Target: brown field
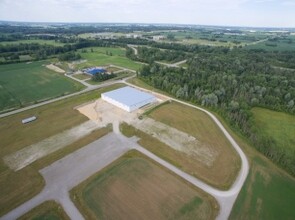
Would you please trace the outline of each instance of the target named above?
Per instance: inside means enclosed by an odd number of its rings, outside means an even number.
[[[33,209],[24,215],[17,219],[20,220],[32,220],[30,219],[39,220],[62,220],[60,219],[66,220],[70,220],[70,219],[67,215],[63,209],[59,204],[54,201],[46,201]]]
[[[186,182],[143,156],[138,151],[130,151],[122,157],[97,174],[94,175],[71,191],[71,195],[74,201],[86,219],[214,219],[218,212],[218,207],[217,203],[212,197],[198,189],[190,185]]]
[[[172,102],[161,106],[148,113],[148,116],[154,119],[177,129],[195,137],[199,141],[201,145],[208,146],[208,149],[214,150],[217,155],[211,167],[199,161],[194,155],[189,155],[179,151],[177,151],[166,145],[156,140],[152,137],[125,124],[121,126],[123,133],[130,136],[135,135],[142,139],[138,143],[160,157],[180,168],[184,171],[202,180],[215,187],[222,189],[228,189],[234,181],[237,174],[240,168],[240,159],[237,154],[223,134],[211,119],[204,113],[196,109],[191,108],[175,102]]]
[[[120,84],[83,94],[44,106],[26,111],[18,114],[0,119],[0,160],[0,216],[36,195],[41,191],[44,186],[44,182],[38,170],[61,158],[71,152],[90,143],[109,132],[110,128],[106,128],[95,131],[84,138],[62,149],[39,160],[27,167],[16,172],[9,169],[4,163],[2,158],[6,155],[17,151],[25,147],[40,141],[84,122],[88,119],[73,108],[83,103],[99,98],[101,92],[108,91],[123,86]],[[37,115],[38,119],[32,123],[23,125],[20,120],[33,115]]]

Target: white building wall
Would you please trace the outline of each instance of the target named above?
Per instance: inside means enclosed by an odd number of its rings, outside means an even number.
[[[124,110],[128,112],[131,112],[140,108],[141,107],[156,101],[156,98],[151,98],[135,104],[130,106],[124,105],[124,104],[109,97],[103,94],[102,93],[101,98],[104,100]]]

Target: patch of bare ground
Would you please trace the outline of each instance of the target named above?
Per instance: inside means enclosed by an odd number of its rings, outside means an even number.
[[[228,189],[234,181],[239,171],[241,162],[237,153],[221,131],[210,117],[203,112],[193,108],[175,102],[171,102],[160,107],[149,113],[149,116],[155,120],[163,123],[186,133],[196,138],[199,142],[199,144],[194,146],[196,150],[201,146],[205,149],[207,148],[209,152],[214,152],[215,157],[213,163],[209,166],[199,160],[194,154],[186,155],[176,155],[174,151],[168,148],[164,150],[169,155],[170,153],[170,160],[175,161],[184,169],[189,173],[199,178],[220,189]],[[158,149],[153,149],[153,152],[157,154]]]
[[[47,68],[54,71],[58,73],[65,73],[65,71],[57,66],[54,65],[54,64],[53,64],[46,65]]]
[[[91,121],[87,121],[87,122],[58,134],[43,140],[37,143],[26,147],[12,154],[5,156],[3,159],[6,165],[10,167],[10,169],[17,171],[23,168],[37,160],[68,145],[89,134],[94,130],[100,128],[95,122]]]
[[[97,174],[93,176],[77,187],[72,192],[72,197],[86,219],[214,219],[218,212],[216,201],[209,195],[193,187],[181,179],[173,175],[169,172],[145,158],[135,151],[131,151]]]

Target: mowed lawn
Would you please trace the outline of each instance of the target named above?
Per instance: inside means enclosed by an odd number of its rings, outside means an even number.
[[[129,59],[125,56],[125,49],[123,48],[98,47],[97,47],[93,47],[95,48],[92,48],[93,52],[91,52],[91,48],[87,48],[87,52],[82,54],[81,49],[80,53],[83,59],[87,60],[87,62],[80,64],[77,65],[77,68],[82,69],[88,67],[112,65],[110,64],[116,65],[134,70],[138,70],[143,65],[138,63],[137,63]]]
[[[65,212],[61,206],[62,205],[60,205],[54,201],[47,201],[43,203],[34,208],[24,215],[19,218],[19,220],[33,220],[31,219],[38,220],[62,220],[60,219],[66,220],[70,220],[70,219]]]
[[[46,68],[45,66],[48,62],[36,62],[32,63],[27,63],[0,65],[0,111],[7,109],[13,108],[17,108],[35,103],[44,100],[68,94],[82,89],[84,87],[82,85],[72,80],[67,78],[61,74],[55,72]]]
[[[15,152],[25,147],[78,125],[88,120],[85,116],[81,114],[73,108],[79,105],[99,98],[101,93],[116,89],[125,85],[117,84],[111,86],[93,91],[69,98],[43,106],[25,111],[17,114],[0,119],[0,190],[0,216],[24,202],[40,192],[44,185],[44,181],[38,171],[48,165],[73,151],[90,143],[109,132],[108,128],[99,129],[82,139],[56,152],[51,154],[16,172],[13,171],[6,166],[2,158],[7,155]],[[22,119],[36,114],[37,120],[24,126],[21,122]]]
[[[86,219],[148,219],[214,219],[218,212],[218,206],[215,200],[211,196],[188,184],[188,183],[147,159],[136,151],[131,151],[119,159],[97,174],[91,177],[71,191],[71,196],[79,209]]]
[[[277,147],[284,151],[288,154],[295,154],[295,116],[288,114],[274,111],[262,108],[253,108],[252,111],[254,115],[255,123],[261,135],[267,138],[272,138],[275,142]]]
[[[176,102],[170,102],[172,103],[165,104],[155,109],[148,114],[148,116],[156,120],[186,133],[196,138],[202,146],[209,146],[217,152],[217,156],[212,166],[209,167],[198,161],[193,155],[189,155],[176,151],[169,147],[148,146],[147,148],[159,156],[175,163],[183,170],[199,178],[216,187],[223,189],[228,189],[235,179],[240,167],[240,159],[238,155],[224,135],[211,118],[203,112]]]
[[[281,219],[288,220],[295,219],[295,211],[294,207],[295,195],[295,179],[278,170],[274,165],[261,159],[261,157],[254,157],[248,177],[236,201],[229,219],[235,220],[240,219],[263,219],[274,220]]]

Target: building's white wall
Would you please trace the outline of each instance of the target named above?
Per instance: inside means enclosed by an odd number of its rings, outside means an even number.
[[[103,94],[101,96],[103,100],[104,100],[124,110],[128,112],[131,112],[138,109],[143,106],[147,105],[148,104],[156,101],[156,98],[154,97],[135,104],[130,106],[125,105],[122,103],[107,96]]]

